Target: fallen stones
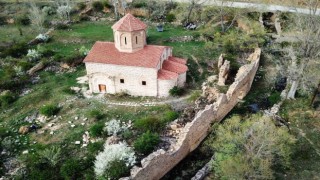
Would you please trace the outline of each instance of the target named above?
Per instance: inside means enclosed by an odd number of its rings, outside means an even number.
[[[221,86],[225,86],[225,82],[227,79],[230,67],[230,61],[224,60],[223,59],[222,64],[220,67],[219,73],[219,77],[217,85]],[[219,65],[218,66],[219,68]]]
[[[43,62],[42,61],[40,62],[33,67],[29,70],[26,72],[30,75],[32,75],[36,72],[44,68],[45,66]]]

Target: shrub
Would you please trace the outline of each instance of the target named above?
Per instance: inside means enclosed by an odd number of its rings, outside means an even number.
[[[273,92],[268,98],[269,101],[272,105],[278,103],[281,99],[281,93],[279,92]]]
[[[108,171],[105,172],[106,177],[112,179],[118,179],[124,176],[124,175],[129,173],[130,171],[129,167],[126,166],[126,162],[122,160],[115,160],[111,162],[110,163],[108,170]]]
[[[134,126],[140,130],[145,131],[143,132],[149,131],[154,132],[158,132],[162,130],[165,126],[165,122],[164,122],[159,119],[155,117],[146,117],[148,118],[139,119],[134,122]]]
[[[28,47],[25,42],[19,42],[21,43],[17,43],[5,49],[1,52],[0,53],[0,57],[4,57],[9,56],[16,58],[19,58],[24,55],[27,54],[28,48]]]
[[[0,96],[0,107],[5,107],[12,103],[16,100],[16,95],[10,91],[5,91],[1,93]]]
[[[173,88],[169,90],[169,94],[172,96],[180,96],[184,93],[184,89],[176,86],[173,87]]]
[[[48,117],[55,115],[59,112],[60,108],[56,105],[52,104],[47,104],[49,105],[46,105],[40,108],[40,114],[44,115]]]
[[[86,8],[86,4],[83,2],[81,2],[77,4],[78,9],[80,10],[84,10]]]
[[[119,167],[120,162],[119,164],[114,162],[117,161],[122,161],[125,163],[120,165],[124,165],[128,168],[134,165],[136,161],[136,158],[133,150],[130,146],[129,148],[126,143],[113,144],[109,144],[107,141],[104,146],[104,151],[99,153],[96,157],[96,159],[94,163],[94,169],[96,176],[100,178],[104,178],[108,179],[108,175],[109,177],[111,175],[107,173],[112,169],[111,168]],[[112,170],[114,172],[123,172],[123,169],[118,170],[114,171]],[[116,175],[119,173],[115,173],[112,175]]]
[[[173,22],[176,18],[174,14],[170,13],[171,14],[167,14],[166,19],[167,22]]]
[[[165,113],[163,117],[164,121],[166,122],[170,122],[178,118],[179,116],[179,114],[177,112],[173,111],[169,111],[165,112]]]
[[[140,136],[134,143],[134,147],[136,151],[141,153],[144,154],[148,154],[152,152],[159,143],[160,142],[160,138],[158,134],[156,133],[152,133],[149,131]]]
[[[143,1],[144,2],[134,2],[133,5],[134,8],[140,8],[147,7],[147,3]]]
[[[96,1],[92,3],[93,10],[98,12],[103,10],[104,6],[102,3],[103,2],[97,1]]]
[[[7,18],[4,16],[0,15],[0,27],[2,25],[6,25],[7,23]]]
[[[79,48],[79,53],[84,56],[88,55],[88,54],[90,50],[84,46],[81,46],[80,50]]]
[[[56,13],[54,9],[50,6],[44,6],[42,9],[42,11],[44,14],[49,16],[55,14]]]
[[[91,136],[94,137],[99,137],[103,135],[104,124],[102,123],[97,123],[92,126],[91,127],[89,130]]]
[[[101,111],[94,109],[95,110],[91,110],[88,115],[89,117],[94,119],[97,120],[101,120],[105,116]]]
[[[25,71],[26,71],[33,67],[33,64],[31,62],[24,60],[20,60],[22,61],[18,61],[17,64],[20,68],[21,67],[22,70]]]
[[[60,23],[56,24],[56,29],[61,30],[65,30],[69,28],[69,25],[64,23]]]
[[[99,142],[89,143],[88,148],[88,152],[92,153],[90,154],[95,154],[100,151],[103,150],[103,146],[104,142],[102,141],[97,141]]]
[[[40,59],[41,55],[37,50],[33,49],[29,49],[27,54],[27,58],[28,57],[30,61],[35,61]]]
[[[4,127],[0,127],[0,141],[8,135],[9,133],[8,129]]]
[[[107,9],[111,9],[113,7],[108,0],[107,0],[103,2],[104,7],[109,8]]]
[[[48,163],[51,167],[56,167],[60,160],[61,156],[61,148],[56,146],[54,146],[49,148],[48,148],[40,152],[39,153],[39,154],[44,161]]]
[[[31,20],[30,19],[27,15],[25,15],[17,17],[15,21],[16,21],[17,24],[21,25],[26,26],[31,24]]]
[[[122,125],[120,120],[116,120],[114,119],[110,121],[105,123],[105,127],[104,130],[107,131],[108,135],[114,135],[114,136],[121,132],[125,131],[127,128],[126,126],[122,126]]]
[[[79,179],[81,177],[81,173],[85,168],[83,162],[81,160],[73,158],[69,159],[65,162],[63,164],[60,169],[60,173],[64,179],[69,180],[75,179]]]

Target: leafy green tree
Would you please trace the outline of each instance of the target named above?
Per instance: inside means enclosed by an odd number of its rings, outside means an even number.
[[[215,125],[214,129],[216,139],[213,141],[212,146],[215,152],[213,164],[214,173],[217,178],[226,179],[273,179],[273,171],[272,167],[288,167],[290,163],[291,146],[295,141],[294,137],[290,135],[286,127],[276,127],[270,118],[255,115],[245,120],[238,116],[234,116],[226,120],[225,124]]]

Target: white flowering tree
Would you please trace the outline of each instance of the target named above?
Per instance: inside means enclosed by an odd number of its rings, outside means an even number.
[[[134,152],[132,148],[127,146],[126,142],[121,142],[117,144],[109,144],[107,141],[104,146],[104,150],[97,155],[94,164],[94,171],[97,177],[104,177],[105,174],[111,166],[112,163],[116,161],[123,161],[128,168],[134,165],[136,161],[136,158]]]

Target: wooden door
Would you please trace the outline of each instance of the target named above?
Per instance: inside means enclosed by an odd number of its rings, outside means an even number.
[[[99,85],[99,91],[102,92],[106,92],[106,85],[100,84]]]

